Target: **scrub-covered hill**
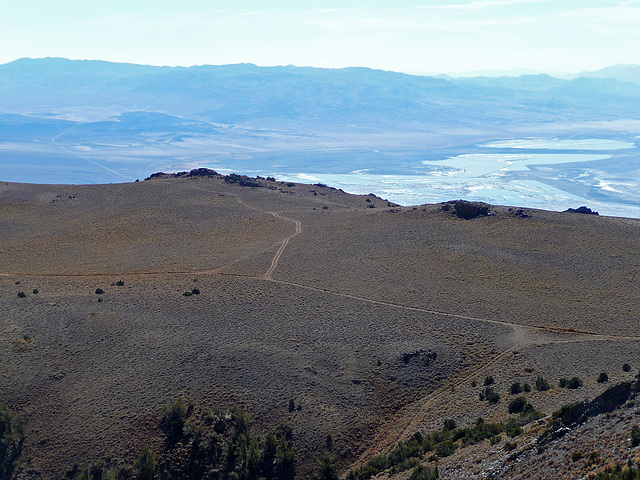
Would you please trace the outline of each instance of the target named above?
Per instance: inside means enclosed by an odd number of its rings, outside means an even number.
[[[264,453],[269,431],[280,444],[278,465],[286,465],[284,439],[295,454],[295,478],[312,478],[328,450],[342,472],[416,433],[441,428],[442,418],[455,418],[460,426],[482,416],[497,421],[506,414],[505,393],[514,381],[533,385],[540,374],[555,384],[560,377],[584,379],[581,389],[553,388],[530,397],[534,407],[548,414],[568,401],[600,393],[606,387],[595,378],[602,370],[623,381],[622,363],[640,366],[634,327],[638,310],[638,220],[454,202],[403,208],[372,195],[356,196],[321,185],[306,185],[195,170],[190,173],[153,176],[147,181],[103,186],[0,184],[0,376],[0,395],[23,424],[24,442],[16,474],[32,478],[81,474],[81,468],[108,455],[132,466],[143,445],[150,445],[170,472],[182,454],[190,455],[196,431],[205,438],[226,434],[235,442],[245,431],[228,412],[247,411],[257,451]],[[185,414],[187,429],[174,435],[183,447],[169,445],[162,411],[180,397],[196,409]],[[493,403],[477,398],[485,376],[493,376],[502,400]],[[231,422],[212,430],[217,415]]]

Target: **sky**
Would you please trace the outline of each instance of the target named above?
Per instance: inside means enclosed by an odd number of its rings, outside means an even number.
[[[23,57],[64,57],[74,59],[92,59],[158,65],[186,66],[208,64],[253,63],[259,65],[292,65],[336,68],[358,66],[420,74],[455,73],[526,69],[551,73],[593,70],[616,64],[640,62],[640,0],[348,0],[226,0],[0,0],[0,65]]]

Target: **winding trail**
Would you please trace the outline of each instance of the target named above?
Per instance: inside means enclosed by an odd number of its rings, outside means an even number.
[[[263,278],[266,280],[272,280],[272,275],[276,268],[277,268],[278,262],[289,242],[289,241],[302,233],[302,224],[300,221],[292,219],[285,217],[273,212],[270,212],[273,216],[287,220],[295,223],[295,232],[284,240],[281,245],[273,259],[271,265],[265,274]]]
[[[242,200],[239,195],[231,193],[225,193],[225,195],[233,196],[239,204],[249,209],[262,213],[267,213],[275,217],[294,223],[295,227],[294,233],[284,239],[273,258],[270,266],[266,272],[261,278],[266,280],[270,280],[273,273],[277,267],[279,261],[290,240],[294,238],[302,233],[302,225],[301,221],[286,217],[276,212],[266,211],[248,204]],[[202,271],[193,273],[200,274],[212,274],[221,273],[221,271],[230,265],[225,265],[212,270]],[[216,193],[214,191],[195,186],[191,186],[190,188],[211,193]],[[237,259],[235,263],[241,259]]]

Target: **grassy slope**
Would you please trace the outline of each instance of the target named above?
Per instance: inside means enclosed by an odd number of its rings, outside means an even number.
[[[351,196],[328,188],[265,182],[272,190],[231,186],[218,179],[173,179],[104,186],[43,186],[10,184],[0,186],[0,274],[0,297],[3,307],[0,323],[2,394],[27,422],[27,450],[34,468],[57,473],[74,461],[87,462],[102,454],[124,452],[141,441],[147,421],[169,400],[181,393],[208,404],[246,404],[261,428],[285,421],[293,425],[302,478],[314,469],[327,433],[332,433],[344,464],[356,458],[364,446],[394,440],[420,408],[420,399],[436,388],[470,373],[500,352],[518,345],[562,339],[540,330],[525,331],[460,316],[524,324],[632,335],[638,306],[638,221],[530,211],[531,218],[520,218],[499,207],[495,216],[463,221],[432,207],[392,209],[380,198]],[[522,367],[560,375],[559,365],[586,376],[594,364],[585,342],[522,349]],[[458,400],[441,395],[432,414],[420,417],[424,429],[445,415],[463,418],[475,391],[457,388]],[[282,241],[296,231],[292,219],[302,221],[302,233],[290,240],[270,281],[262,278]],[[611,339],[601,339],[598,368],[619,363]],[[491,366],[504,383],[513,374],[506,362]],[[437,352],[435,362],[420,354],[405,364],[403,353]],[[303,409],[288,413],[288,399],[293,398]],[[567,399],[541,399],[535,401],[550,407]],[[195,285],[203,292],[198,297],[181,295]],[[640,361],[631,347],[624,361]],[[99,287],[106,291],[100,304],[94,292]],[[600,387],[590,380],[587,387],[595,391]],[[568,360],[555,362],[560,351]],[[16,297],[19,290],[27,292],[27,298]],[[122,278],[124,286],[111,285]]]

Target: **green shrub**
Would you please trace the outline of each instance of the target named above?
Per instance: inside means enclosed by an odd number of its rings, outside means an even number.
[[[183,296],[188,297],[188,296],[192,296],[193,294],[193,292],[191,291],[185,291],[183,294]]]
[[[572,377],[571,379],[561,378],[558,383],[561,388],[576,389],[582,386],[583,384],[582,380],[578,377]]]
[[[510,402],[508,406],[508,412],[511,413],[518,413],[522,412],[527,404],[525,397],[521,396],[520,396]]]
[[[0,478],[12,478],[12,474],[16,466],[22,452],[22,448],[24,441],[23,429],[16,416],[7,406],[0,404]]]
[[[517,443],[509,441],[506,441],[504,445],[504,450],[506,451],[510,451],[514,450],[517,446]]]
[[[474,389],[477,385],[477,384],[476,380],[473,380],[471,383],[471,385]]]
[[[117,287],[118,286],[122,286],[124,285],[124,281],[122,280],[118,280],[120,281],[116,282]]]
[[[480,392],[479,397],[481,401],[486,400],[490,403],[496,403],[500,400],[500,395],[494,390],[490,387],[486,388]]]
[[[628,372],[632,369],[631,368],[630,364],[626,363],[624,363],[622,368],[624,372]]]
[[[543,413],[535,409],[531,403],[527,403],[524,408],[520,415],[520,422],[519,420],[520,425],[525,425],[531,422],[540,419],[545,415]]]
[[[603,372],[601,372],[598,377],[597,380],[598,383],[603,383],[608,381],[608,377],[607,373]]]
[[[518,382],[513,382],[510,387],[509,392],[511,395],[516,395],[522,392],[524,390],[523,389],[522,385]]]
[[[149,446],[144,446],[141,451],[135,462],[134,467],[137,473],[137,480],[153,480],[157,464],[156,457],[153,451]]]
[[[444,422],[444,426],[443,428],[447,430],[452,430],[456,429],[456,422],[452,419],[445,419]]]
[[[339,477],[335,458],[328,454],[326,454],[321,465],[317,480],[339,480]]]
[[[552,413],[552,418],[555,419],[561,419],[565,414],[567,412],[572,408],[578,404],[578,402],[572,402],[559,407],[561,408]]]
[[[95,294],[100,295],[104,294],[104,290],[102,288],[98,288],[95,290]]]
[[[509,419],[505,425],[505,431],[509,437],[514,437],[519,435],[523,433],[523,431],[517,420],[514,418],[509,418]]]
[[[198,295],[200,294],[200,290],[197,288],[193,288],[191,291],[192,294],[194,295]]]
[[[423,465],[418,465],[414,470],[408,480],[435,480],[439,478],[439,475],[437,466],[433,469]]]
[[[440,443],[436,447],[436,452],[437,456],[442,457],[446,457],[451,455],[455,453],[456,447],[455,443],[451,440],[446,440]]]
[[[502,436],[500,435],[496,435],[490,438],[490,445],[493,446],[501,442],[502,438]]]
[[[524,392],[528,393],[531,392],[531,385],[529,383],[525,383],[523,387]]]
[[[640,445],[640,427],[636,426],[633,426],[631,432],[631,443],[632,447],[636,447],[636,446]]]
[[[545,391],[550,389],[550,386],[546,379],[545,380],[542,376],[538,376],[535,383],[535,387],[537,391]]]
[[[33,289],[32,293],[35,294],[39,294],[39,290],[36,288],[37,289]]]
[[[25,298],[27,296],[25,292],[23,291],[21,291],[17,293],[17,296],[20,298]]]
[[[188,407],[184,399],[178,397],[163,408],[163,415],[160,422],[160,427],[170,441],[177,440],[182,434],[187,415]]]
[[[640,479],[640,471],[632,466],[626,465],[630,468],[623,470],[621,465],[619,463],[611,473],[602,472],[598,474],[595,478],[595,480],[633,480]]]
[[[462,429],[453,438],[462,438],[462,445],[466,446],[478,443],[482,441],[493,437],[504,431],[504,425],[501,423],[486,423],[481,417],[476,420],[475,426],[470,428]]]
[[[484,386],[488,386],[494,384],[495,382],[494,378],[491,376],[486,376],[484,380]]]

